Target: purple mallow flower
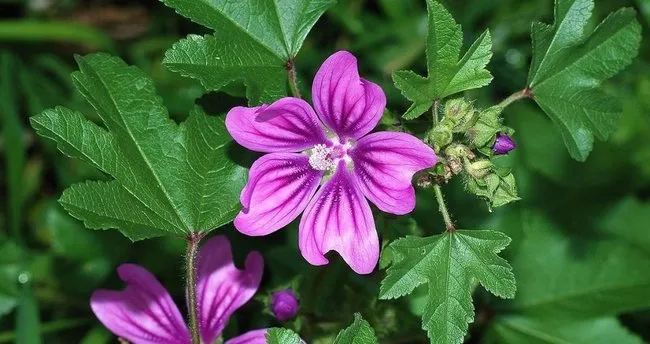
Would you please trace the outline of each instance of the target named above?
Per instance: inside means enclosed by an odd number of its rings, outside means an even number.
[[[410,180],[416,172],[434,166],[437,159],[433,150],[415,137],[405,133],[389,132],[369,133],[379,121],[385,108],[386,100],[383,90],[377,85],[359,77],[356,58],[348,52],[340,51],[329,57],[317,72],[312,88],[314,108],[302,99],[287,97],[270,104],[252,108],[237,107],[230,110],[225,121],[228,131],[239,144],[254,151],[268,153],[257,160],[251,168],[248,182],[240,196],[243,209],[233,222],[241,233],[253,236],[267,235],[287,225],[304,211],[299,226],[299,247],[304,258],[313,265],[323,265],[329,263],[324,254],[331,250],[337,251],[356,273],[365,274],[372,272],[378,261],[379,245],[373,217],[367,198],[382,211],[399,215],[409,213],[415,207],[415,193]]]
[[[141,266],[132,264],[122,264],[117,270],[120,277],[128,286],[122,291],[96,290],[91,297],[91,308],[100,321],[114,334],[136,344],[191,344],[189,331],[179,310],[169,294],[154,276]],[[202,343],[213,343],[221,333],[233,313],[250,299],[258,289],[263,271],[263,257],[257,252],[248,253],[243,271],[234,266],[229,242],[225,236],[216,236],[206,242],[200,251],[197,269],[197,291],[199,324]],[[225,344],[265,344],[266,329],[258,329],[228,340]]]
[[[512,138],[505,134],[498,133],[494,144],[492,149],[495,154],[499,155],[503,155],[508,153],[516,147],[516,143],[512,139]]]
[[[285,321],[295,317],[298,312],[299,304],[295,294],[291,289],[285,289],[273,293],[271,297],[271,310],[277,319],[281,321]]]

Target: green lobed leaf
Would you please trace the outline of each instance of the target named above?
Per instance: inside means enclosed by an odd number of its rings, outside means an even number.
[[[393,256],[393,265],[388,269],[386,278],[382,281],[380,289],[380,299],[397,298],[411,293],[418,286],[424,283],[429,285],[428,301],[423,314],[423,329],[427,330],[432,343],[461,343],[468,329],[468,324],[474,320],[474,309],[471,295],[475,280],[492,293],[503,298],[513,298],[516,290],[515,280],[510,265],[496,254],[501,251],[509,244],[510,238],[500,232],[484,230],[457,230],[425,238],[409,237],[397,240],[390,245]]]
[[[491,82],[492,76],[485,68],[492,56],[491,48],[492,43],[489,31],[485,31],[472,45],[464,55],[460,57],[463,40],[463,36],[461,27],[441,4],[433,0],[427,0],[428,16],[428,31],[426,47],[426,53],[428,77],[422,77],[411,71],[397,71],[393,73],[393,80],[396,86],[406,98],[413,102],[403,117],[407,119],[417,118],[429,109],[434,101],[465,90],[483,87]]]
[[[228,154],[231,141],[222,118],[208,116],[197,106],[186,121],[178,125],[172,121],[155,92],[152,81],[137,68],[128,66],[118,58],[101,53],[77,58],[80,71],[73,74],[74,85],[99,114],[106,129],[88,120],[80,113],[63,107],[47,110],[31,118],[32,125],[39,135],[56,141],[59,149],[68,156],[82,160],[103,171],[116,180],[105,182],[88,182],[74,185],[64,191],[60,201],[66,210],[91,228],[117,228],[130,239],[137,240],[172,233],[180,234],[214,229],[232,220],[239,208],[238,196],[246,177],[246,170],[230,160]]]
[[[334,344],[374,344],[378,343],[374,330],[370,325],[359,313],[355,313],[353,324],[340,332],[334,340]]]
[[[287,62],[292,61],[299,51],[308,33],[322,14],[333,4],[336,0],[244,0],[235,2],[226,0],[160,0],[166,5],[173,8],[180,14],[202,25],[215,30],[215,34],[203,37],[192,35],[174,45],[165,55],[164,64],[172,70],[186,76],[198,79],[207,90],[219,90],[236,80],[242,80],[247,87],[247,97],[251,105],[275,100],[287,94],[287,77],[286,70]]]
[[[521,343],[534,344],[548,344],[552,343],[573,344],[641,344],[645,342],[622,326],[616,318],[612,317],[570,321],[559,321],[551,319],[542,320],[519,316],[505,316],[499,318],[492,324],[488,337],[487,344],[517,344]]]
[[[615,130],[621,111],[621,106],[617,100],[600,90],[601,83],[615,75],[629,64],[637,53],[641,38],[641,28],[636,18],[636,13],[633,9],[625,8],[611,14],[591,32],[587,29],[593,10],[593,0],[556,0],[555,22],[552,26],[541,23],[534,24],[532,28],[533,56],[528,81],[534,99],[553,121],[560,131],[570,154],[575,160],[584,161],[592,149],[594,135],[603,141]]]
[[[518,293],[516,298],[509,303],[509,308],[518,312],[542,318],[565,318],[572,319],[592,317],[603,317],[650,307],[650,276],[647,272],[647,268],[650,264],[650,256],[646,251],[617,239],[592,237],[587,241],[581,239],[579,244],[573,240],[543,216],[532,212],[524,212],[520,218],[520,223],[513,225],[521,230],[521,242],[517,249],[517,253],[511,260],[518,279]]]
[[[298,334],[297,334],[291,330],[282,328],[271,328],[267,330],[266,336],[267,344],[300,344],[302,341]]]

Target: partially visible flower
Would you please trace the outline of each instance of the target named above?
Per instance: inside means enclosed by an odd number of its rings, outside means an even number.
[[[496,140],[492,148],[494,153],[498,155],[502,155],[506,154],[515,148],[516,144],[512,138],[505,134],[497,133]]]
[[[299,304],[296,296],[291,289],[285,289],[273,293],[271,297],[271,310],[277,319],[281,321],[285,321],[295,317],[298,312]]]
[[[287,97],[268,105],[253,108],[235,107],[227,114],[226,127],[236,142],[251,150],[268,153],[256,161],[251,168],[248,183],[239,197],[244,208],[234,220],[235,227],[242,233],[253,236],[267,235],[284,227],[304,212],[299,225],[299,247],[304,258],[313,265],[323,265],[329,263],[325,255],[330,250],[337,251],[356,273],[365,274],[372,272],[379,259],[379,241],[368,199],[384,212],[401,215],[413,211],[415,204],[415,192],[411,183],[415,172],[434,166],[437,160],[434,151],[420,140],[406,133],[384,132],[369,134],[382,117],[386,102],[385,94],[379,86],[358,76],[357,59],[349,52],[341,51],[329,56],[317,73],[312,86],[314,109],[302,99]]]
[[[114,334],[134,344],[191,344],[190,333],[178,308],[167,291],[152,274],[139,265],[123,264],[117,270],[120,277],[128,286],[122,291],[96,290],[91,297],[91,308],[100,321]],[[246,258],[244,271],[238,269],[233,265],[230,243],[225,236],[215,236],[206,242],[200,252],[197,267],[197,290],[198,312],[201,339],[204,344],[214,343],[221,333],[233,313],[250,299],[258,289],[263,274],[263,259],[259,252],[250,252]],[[266,344],[266,329],[259,329],[244,334],[226,341],[225,344]]]

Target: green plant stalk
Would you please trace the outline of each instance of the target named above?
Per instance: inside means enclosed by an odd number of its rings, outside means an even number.
[[[99,49],[113,51],[115,50],[115,46],[112,40],[102,31],[86,25],[61,21],[45,21],[47,22],[32,20],[5,20],[0,23],[0,41],[17,41],[23,43],[27,41],[38,42],[66,42],[84,44]]]
[[[454,225],[449,212],[446,206],[440,185],[433,185],[435,195],[439,206],[439,210],[443,217],[444,222],[446,226],[446,231],[452,232],[456,229]]]
[[[508,97],[498,104],[499,107],[504,108],[519,100],[527,98],[532,98],[532,94],[531,89],[527,87],[522,90],[516,92]]]
[[[197,277],[196,267],[198,255],[199,244],[204,235],[200,233],[191,233],[188,235],[187,242],[188,242],[186,256],[186,277],[188,296],[188,302],[189,324],[192,344],[201,344],[198,317],[198,307],[196,291]]]
[[[433,126],[434,128],[438,125],[439,121],[439,113],[440,101],[438,100],[436,100],[433,102],[432,111]]]
[[[289,59],[291,60],[287,61],[286,66],[288,74],[288,78],[291,91],[292,95],[297,98],[301,98],[301,97],[297,84],[297,74],[295,68],[295,64],[293,59]]]

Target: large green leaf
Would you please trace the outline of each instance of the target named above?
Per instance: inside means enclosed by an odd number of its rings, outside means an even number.
[[[534,24],[532,29],[533,57],[528,82],[534,99],[553,121],[560,131],[571,156],[575,159],[584,161],[593,147],[593,135],[604,140],[614,131],[622,108],[617,100],[600,90],[601,83],[615,75],[630,63],[637,53],[641,38],[640,33],[641,29],[633,9],[625,8],[610,15],[592,31],[587,29],[593,10],[593,0],[556,0],[555,22],[552,26],[541,23]]]
[[[299,51],[308,33],[319,18],[336,0],[243,0],[239,1],[219,0],[160,0],[167,5],[173,8],[180,14],[215,31],[214,35],[203,37],[192,35],[174,45],[166,54],[164,62],[167,67],[186,76],[197,78],[208,90],[218,90],[236,80],[242,80],[247,86],[247,96],[251,104],[272,101],[286,94],[287,75],[286,70],[287,62],[292,61]]]
[[[334,340],[334,344],[374,344],[378,343],[375,333],[373,329],[367,321],[363,319],[359,313],[356,313],[353,324],[347,328],[341,331]]]
[[[600,223],[602,230],[611,235],[625,241],[631,245],[636,246],[644,250],[650,255],[650,203],[643,203],[634,198],[626,198],[617,204],[613,209],[608,212]]]
[[[179,234],[214,229],[232,220],[239,207],[238,196],[245,180],[246,170],[230,160],[228,154],[231,141],[221,118],[207,116],[197,106],[185,122],[179,125],[170,120],[160,98],[156,95],[152,81],[136,68],[128,66],[118,58],[101,53],[77,59],[81,71],[73,73],[75,86],[99,114],[106,129],[86,119],[81,113],[62,107],[51,109],[31,118],[32,125],[40,135],[56,141],[60,150],[67,155],[84,161],[112,176],[114,180],[106,182],[88,182],[74,185],[63,192],[60,201],[66,210],[92,228],[118,228],[128,237],[135,240],[171,233]]]
[[[393,79],[397,88],[401,90],[402,94],[413,103],[403,116],[408,119],[412,119],[421,115],[430,108],[434,100],[438,100],[459,92],[484,86],[491,82],[492,76],[485,68],[492,56],[491,48],[492,44],[490,33],[486,31],[475,41],[461,59],[460,55],[463,41],[462,30],[448,11],[439,3],[433,0],[427,0],[428,14],[428,30],[426,50],[428,77],[422,77],[411,71],[397,71],[393,73]]]
[[[616,239],[595,236],[586,240],[574,241],[542,215],[526,211],[520,218],[520,223],[510,224],[521,231],[521,241],[517,249],[517,254],[511,259],[518,281],[518,296],[508,305],[511,310],[545,319],[552,318],[566,318],[570,319],[603,317],[650,307],[650,276],[647,272],[647,268],[650,264],[650,255],[637,247]]]
[[[380,299],[396,298],[409,294],[418,286],[427,282],[429,286],[428,300],[423,315],[423,329],[427,330],[432,343],[461,343],[468,329],[468,323],[474,320],[474,309],[471,295],[476,280],[493,294],[505,298],[513,298],[516,290],[515,280],[511,268],[506,261],[496,254],[501,251],[509,244],[510,240],[505,234],[496,231],[476,230],[457,230],[426,238],[408,237],[396,241],[390,244],[389,248],[393,257],[393,264],[387,271],[387,277],[381,282]]]
[[[572,321],[559,321],[551,319],[543,320],[529,318],[521,316],[506,316],[498,318],[491,326],[491,330],[488,335],[487,344],[518,344],[522,343],[531,344],[615,344],[643,344],[642,340],[621,325],[617,319],[612,317]]]

